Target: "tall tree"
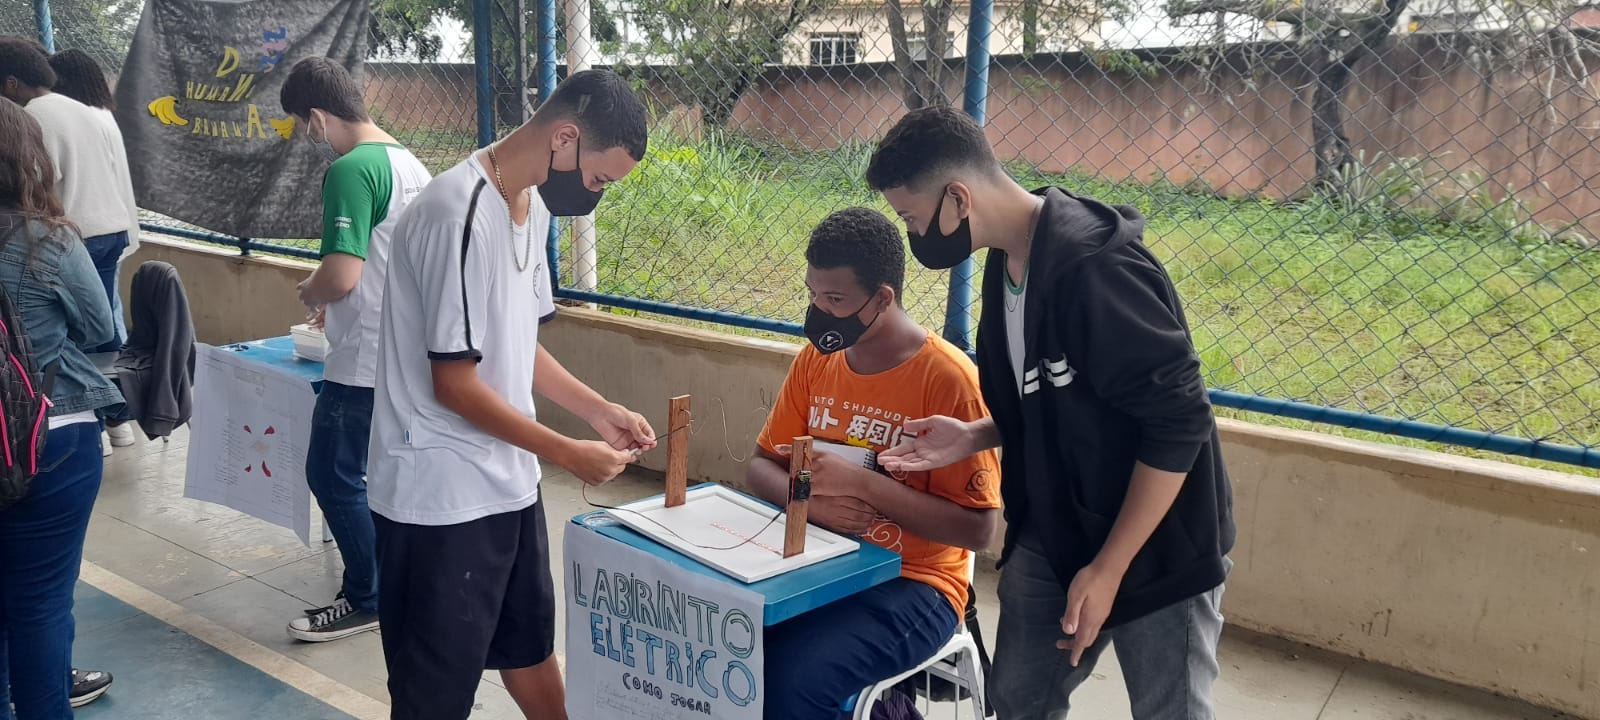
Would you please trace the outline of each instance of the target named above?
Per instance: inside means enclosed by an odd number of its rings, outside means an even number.
[[[717,128],[727,125],[739,100],[770,64],[782,63],[792,37],[803,22],[830,6],[834,0],[637,0],[632,3],[632,20],[644,33],[647,40],[627,49],[630,54],[646,62],[656,61],[681,98],[701,108],[703,124]]]

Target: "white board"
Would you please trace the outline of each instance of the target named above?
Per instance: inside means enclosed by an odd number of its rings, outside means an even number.
[[[763,714],[764,692],[763,597],[735,582],[698,573],[600,534],[591,527],[616,521],[608,515],[594,514],[581,526],[569,526],[564,535],[566,617],[566,707],[571,720],[759,720]]]
[[[805,553],[788,558],[782,557],[786,524],[783,512],[723,486],[713,485],[689,490],[684,506],[665,508],[663,496],[630,503],[609,513],[632,529],[683,554],[745,583],[752,583],[860,549],[858,541],[841,536],[813,525],[808,525]]]
[[[309,545],[310,508],[311,498],[304,474],[315,395],[308,380],[267,365],[247,359],[232,350],[197,343],[194,395],[186,469],[185,497],[220,504],[293,531]]]

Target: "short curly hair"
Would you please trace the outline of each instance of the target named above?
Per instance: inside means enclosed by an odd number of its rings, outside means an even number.
[[[49,58],[49,63],[57,77],[53,90],[88,106],[115,111],[113,96],[104,72],[98,63],[84,51],[75,48],[59,52]]]
[[[29,38],[14,36],[0,36],[0,82],[9,77],[14,77],[21,83],[32,88],[49,90],[55,85],[56,75],[49,63],[48,55],[41,44]]]
[[[824,270],[848,267],[854,271],[859,285],[867,294],[875,293],[881,286],[888,286],[894,291],[897,303],[901,302],[906,263],[903,237],[896,225],[880,212],[862,207],[852,207],[829,214],[812,232],[805,253],[806,260],[811,267]]]
[[[956,170],[971,170],[987,175],[1000,174],[1001,168],[982,129],[970,116],[950,106],[936,105],[914,110],[902,117],[886,134],[871,157],[866,174],[867,183],[875,192],[903,187],[919,191],[932,182],[940,180]]]

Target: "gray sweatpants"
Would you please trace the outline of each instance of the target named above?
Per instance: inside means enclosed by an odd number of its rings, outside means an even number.
[[[1223,622],[1220,610],[1223,585],[1101,634],[1095,645],[1086,650],[1077,668],[1070,666],[1070,652],[1058,650],[1054,644],[1063,637],[1060,621],[1066,609],[1066,595],[1043,555],[1018,545],[1003,568],[999,584],[1000,612],[994,661],[987,695],[1000,720],[1066,720],[1070,696],[1090,675],[1105,648],[1114,642],[1136,720],[1213,720],[1212,686],[1219,673],[1217,649]]]

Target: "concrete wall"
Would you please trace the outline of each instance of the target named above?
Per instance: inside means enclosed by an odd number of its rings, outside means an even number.
[[[1443,679],[1492,690],[1588,717],[1600,717],[1600,481],[1485,461],[1224,421],[1224,450],[1234,479],[1239,536],[1225,608],[1232,624],[1297,640]],[[640,410],[663,432],[669,395],[692,394],[695,422],[690,455],[691,477],[739,484],[745,458],[795,350],[794,346],[736,338],[567,308],[543,333],[544,344],[574,372],[610,398]],[[161,258],[178,266],[188,287],[202,341],[223,342],[282,334],[300,318],[292,290],[309,266],[160,243],[150,238],[135,259]],[[546,405],[541,417],[562,432],[591,436],[574,418]],[[666,456],[660,451],[643,458],[643,465],[660,471]]]

